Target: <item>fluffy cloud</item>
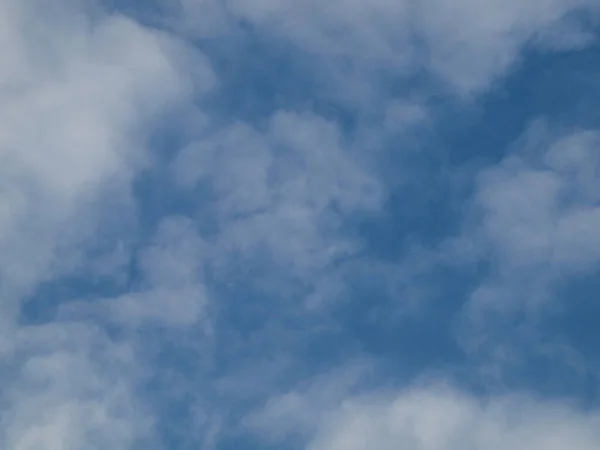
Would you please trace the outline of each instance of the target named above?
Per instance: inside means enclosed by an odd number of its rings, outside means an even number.
[[[9,26],[3,27],[1,44],[11,58],[3,63],[0,139],[2,192],[0,200],[0,259],[2,284],[5,298],[11,295],[10,289],[25,291],[36,283],[60,273],[73,259],[73,251],[81,252],[80,242],[99,232],[98,225],[107,202],[113,205],[126,204],[132,175],[144,165],[144,128],[160,110],[182,100],[193,92],[187,67],[182,67],[180,61],[193,61],[193,53],[186,60],[180,57],[185,50],[184,45],[123,17],[101,15],[90,19],[85,9],[65,5],[65,14],[57,17],[34,2],[6,2],[2,3],[3,17]],[[210,71],[203,83],[211,85]]]
[[[600,441],[600,414],[594,410],[582,410],[572,403],[556,400],[540,400],[526,394],[509,394],[478,397],[443,383],[420,382],[401,389],[381,387],[373,391],[358,388],[358,382],[365,373],[355,368],[321,377],[299,388],[270,399],[261,410],[248,417],[244,424],[251,430],[262,434],[266,440],[280,444],[291,440],[303,443],[298,447],[314,450],[362,449],[375,448],[385,449],[444,450],[489,448],[495,450],[502,450],[519,447],[538,449],[566,450],[574,447],[584,449],[596,448]]]
[[[514,146],[512,152],[497,165],[481,172],[477,179],[473,214],[468,220],[464,236],[458,242],[459,253],[491,262],[492,267],[489,281],[474,293],[473,307],[484,306],[498,310],[529,309],[552,297],[549,289],[569,277],[586,274],[596,269],[600,261],[600,211],[597,206],[598,194],[594,187],[600,180],[598,153],[600,138],[596,130],[581,130],[552,132],[549,125],[543,122],[536,122]]]
[[[11,368],[11,377],[6,379],[7,372],[3,369],[3,388],[2,392],[3,416],[1,436],[3,444],[7,449],[26,450],[35,448],[76,450],[92,445],[98,449],[126,448],[143,443],[144,439],[152,437],[152,421],[134,396],[134,383],[138,376],[131,349],[126,345],[115,345],[95,326],[83,324],[55,324],[33,327],[23,327],[13,336],[16,352],[10,356],[4,355],[3,364]]]
[[[145,151],[148,128],[162,114],[211,87],[215,81],[206,61],[179,40],[118,15],[107,15],[95,6],[77,2],[62,2],[52,8],[42,2],[1,1],[0,52],[2,56],[0,79],[0,309],[2,317],[2,441],[5,448],[24,450],[33,449],[128,448],[139,444],[139,438],[153,434],[143,408],[135,398],[137,367],[131,344],[113,341],[102,328],[86,321],[57,320],[46,325],[24,324],[20,305],[46,281],[51,282],[65,275],[94,272],[94,265],[87,265],[88,251],[103,253],[114,248],[111,235],[134,220],[130,188],[136,173],[151,161]],[[169,274],[152,275],[152,266],[168,264],[164,257],[159,262],[149,249],[145,257],[152,282],[161,283]]]
[[[441,251],[433,260],[440,256],[454,268],[480,270],[480,276],[467,291],[466,302],[462,306],[457,334],[464,349],[477,360],[480,379],[498,386],[516,378],[527,379],[527,367],[538,364],[551,364],[555,375],[548,377],[548,385],[564,376],[571,380],[569,386],[580,386],[582,376],[597,376],[597,364],[584,356],[585,350],[569,342],[568,330],[554,331],[545,324],[560,320],[560,314],[574,314],[581,306],[577,299],[586,288],[585,281],[593,278],[600,264],[598,195],[593,186],[599,183],[598,145],[600,141],[597,130],[561,127],[540,119],[534,122],[523,135],[510,147],[502,160],[478,172],[475,178],[473,197],[465,215],[461,237],[447,240]],[[595,302],[591,299],[585,307],[595,309]]]
[[[316,437],[308,447],[312,450],[357,450],[377,448],[382,450],[404,448],[416,450],[445,450],[485,448],[495,450],[506,450],[514,448],[565,450],[571,448],[596,449],[600,442],[600,416],[596,413],[582,413],[566,404],[541,402],[520,396],[482,400],[460,392],[449,389],[429,388],[347,400],[331,414],[318,429]]]

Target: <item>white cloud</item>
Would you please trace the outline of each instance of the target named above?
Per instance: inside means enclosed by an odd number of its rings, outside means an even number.
[[[557,312],[577,308],[577,298],[565,293],[570,283],[576,283],[595,273],[600,265],[600,213],[596,186],[600,180],[600,161],[598,157],[600,134],[595,130],[569,129],[537,120],[518,141],[509,148],[503,160],[479,172],[476,180],[473,200],[468,208],[460,238],[448,240],[441,251],[445,262],[460,268],[478,267],[482,275],[467,295],[457,333],[460,342],[471,357],[477,360],[481,378],[487,382],[504,384],[508,377],[514,381],[517,372],[534,360],[554,364],[578,379],[581,374],[597,370],[563,334],[549,334],[545,328],[546,319],[555,320]]]
[[[586,413],[566,404],[536,401],[526,397],[505,397],[482,400],[460,392],[445,388],[420,388],[394,394],[367,396],[347,400],[322,423],[312,443],[307,447],[311,450],[351,450],[376,449],[447,450],[474,449],[507,450],[517,448],[538,450],[596,449],[600,443],[600,415],[594,412]]]
[[[485,89],[490,83],[510,69],[519,57],[523,46],[537,42],[543,42],[543,36],[550,33],[558,28],[567,31],[564,36],[556,32],[552,36],[553,46],[559,47],[563,40],[571,40],[578,24],[572,22],[572,28],[565,29],[563,20],[567,14],[574,12],[581,8],[597,13],[597,6],[595,2],[583,0],[540,0],[529,2],[490,0],[484,1],[464,0],[449,2],[438,0],[424,0],[416,2],[417,16],[417,29],[425,40],[429,54],[428,66],[435,72],[464,93]]]
[[[129,184],[134,173],[141,168],[144,160],[142,130],[155,115],[192,92],[193,87],[181,63],[184,46],[161,34],[144,28],[120,16],[88,18],[84,11],[65,5],[65,16],[53,17],[34,2],[3,1],[2,14],[11,24],[3,33],[1,44],[12,57],[3,62],[0,116],[0,180],[0,274],[5,289],[26,290],[37,282],[61,272],[60,264],[67,266],[70,260],[62,251],[97,233],[97,223],[101,217],[98,207],[127,201]],[[210,86],[214,81],[206,68],[204,80]],[[195,60],[190,52],[187,61]]]
[[[469,253],[476,248],[477,258],[492,262],[492,272],[488,281],[474,293],[472,308],[483,307],[509,311],[523,307],[533,308],[552,297],[548,289],[556,283],[595,270],[600,263],[600,210],[597,205],[598,193],[594,187],[600,180],[600,160],[597,155],[600,144],[600,134],[592,130],[561,131],[558,136],[541,123],[536,123],[514,147],[499,165],[483,171],[478,177],[473,216],[468,220],[458,248],[460,253]]]
[[[201,180],[209,181],[215,192],[215,204],[220,228],[214,255],[219,265],[231,255],[254,256],[266,250],[267,255],[302,278],[314,276],[314,271],[324,269],[335,256],[354,251],[355,243],[347,240],[339,230],[340,220],[338,213],[343,215],[377,208],[381,200],[381,188],[376,180],[356,159],[352,143],[346,142],[335,125],[315,115],[283,112],[278,112],[271,119],[267,130],[263,133],[243,125],[234,125],[213,136],[190,145],[181,152],[173,166],[174,176],[182,186],[190,188]]]
[[[44,282],[92,271],[114,272],[132,260],[125,244],[117,243],[90,266],[86,253],[106,245],[115,229],[136,218],[131,183],[153,159],[146,149],[148,131],[164,113],[180,107],[195,109],[189,100],[212,89],[218,82],[207,59],[177,38],[116,14],[108,15],[91,2],[65,1],[53,9],[41,1],[0,0],[0,341],[3,418],[0,433],[7,449],[139,448],[141,439],[153,436],[152,414],[137,396],[143,363],[133,351],[138,341],[120,342],[90,320],[105,320],[130,332],[146,325],[190,329],[210,313],[210,290],[204,283],[207,266],[218,283],[229,276],[232,261],[243,266],[270,261],[266,277],[300,280],[306,286],[318,285],[310,302],[315,307],[343,291],[345,271],[332,269],[340,259],[357,254],[358,241],[344,230],[344,219],[380,208],[384,190],[369,166],[370,156],[333,122],[311,113],[275,111],[262,127],[240,123],[209,132],[205,130],[176,157],[172,175],[187,194],[209,184],[216,232],[204,237],[191,220],[178,217],[162,218],[152,241],[135,256],[140,284],[113,298],[61,305],[52,325],[25,325],[19,322],[20,304]],[[513,2],[369,1],[184,1],[186,28],[204,36],[230,32],[243,20],[311,55],[329,77],[331,91],[363,99],[380,91],[374,80],[382,68],[394,76],[409,76],[422,68],[434,73],[463,95],[483,90],[515,62],[521,49],[531,38],[553,48],[585,44],[590,38],[573,23],[559,22],[564,13],[593,3],[542,0],[526,6]],[[550,263],[553,272],[590,269],[600,258],[598,238],[596,133],[582,132],[559,141],[533,164],[528,156],[516,156],[481,177],[476,202],[482,216],[469,246],[483,245],[501,261],[498,277],[509,279],[523,268],[538,271]],[[552,413],[527,429],[507,422],[513,409],[499,402],[484,406],[461,394],[442,392],[401,394],[394,400],[365,398],[350,400],[339,411],[335,406],[353,379],[340,385],[328,384],[273,400],[264,412],[248,419],[246,426],[264,430],[267,423],[282,427],[280,437],[293,430],[300,415],[301,429],[318,431],[311,449],[386,447],[395,439],[414,438],[418,449],[452,449],[453,429],[475,422],[483,432],[463,435],[465,444],[492,443],[504,431],[510,444],[541,445],[540,426],[554,425]],[[419,101],[392,100],[381,102],[386,133],[425,122],[429,112]],[[456,408],[460,413],[429,442],[425,431],[413,435],[433,417],[447,417]],[[390,268],[374,265],[392,289],[409,283]],[[221,422],[206,420],[207,446],[216,445]],[[581,445],[588,443],[588,417],[572,412],[582,424]],[[563,422],[557,442],[571,436],[570,422]],[[397,423],[407,416],[419,426],[402,428]],[[196,110],[188,125],[193,128],[203,113]],[[424,43],[425,54],[415,47],[415,39]],[[314,413],[315,404],[323,407],[325,415]],[[197,351],[203,344],[187,342]]]
[[[135,329],[142,325],[149,325],[183,327],[196,324],[200,321],[205,322],[209,304],[209,295],[204,284],[204,266],[206,262],[206,245],[199,236],[192,221],[184,217],[167,217],[162,220],[152,241],[140,251],[137,260],[140,276],[139,286],[120,296],[95,301],[91,304],[80,302],[62,308],[62,313],[67,315],[74,314],[78,316],[87,312],[125,326],[129,329]]]
[[[262,408],[245,416],[242,424],[247,429],[273,443],[280,443],[292,436],[296,439],[302,439],[313,434],[328,418],[331,413],[333,407],[344,399],[351,388],[355,386],[368,371],[368,365],[363,362],[357,362],[332,373],[327,373],[294,390],[270,398]]]
[[[598,14],[597,2],[590,0],[538,0],[525,3],[514,0],[462,0],[449,2],[444,0],[390,1],[337,0],[328,2],[309,0],[292,1],[288,0],[231,0],[223,2],[216,0],[187,0],[182,2],[185,18],[194,17],[187,24],[188,29],[200,34],[212,34],[235,26],[235,20],[246,21],[266,33],[288,41],[294,46],[307,53],[324,56],[326,61],[321,67],[332,72],[333,90],[355,76],[352,86],[355,91],[364,90],[373,78],[367,75],[376,66],[398,75],[408,75],[422,69],[431,71],[462,95],[469,95],[484,90],[496,79],[504,74],[517,61],[523,46],[532,45],[547,49],[560,49],[584,46],[593,38],[573,13]],[[218,30],[207,28],[213,21],[197,21],[197,17],[217,17],[217,10],[221,25]],[[336,57],[345,57],[353,63],[345,65]],[[347,89],[346,97],[357,94]],[[326,62],[333,58],[333,63]]]
[[[152,435],[151,418],[133,395],[137,369],[132,364],[134,359],[128,346],[111,343],[100,330],[88,324],[63,324],[30,327],[23,327],[12,337],[17,352],[8,357],[4,354],[3,363],[11,368],[11,378],[3,378],[2,403],[3,417],[0,435],[5,448],[17,450],[28,450],[42,448],[50,450],[76,450],[92,446],[99,449],[130,448],[144,438]]]
[[[49,449],[79,450],[83,448],[122,449],[150,445],[138,440],[153,434],[151,416],[136,396],[139,363],[129,344],[112,341],[103,329],[84,320],[77,322],[59,319],[47,325],[27,325],[20,322],[20,304],[44,282],[92,270],[85,259],[87,250],[103,250],[108,235],[134,220],[130,186],[137,173],[150,161],[145,148],[148,131],[161,114],[188,102],[191,95],[204,93],[216,82],[207,61],[178,40],[119,15],[107,15],[92,2],[64,1],[49,6],[46,2],[1,0],[0,5],[0,287],[2,416],[0,427],[3,448],[18,450]],[[186,275],[167,259],[171,247],[163,251],[159,245],[144,256],[151,285],[168,286]],[[177,322],[190,315],[169,309],[171,320]],[[109,269],[113,263],[100,255],[98,271]],[[143,310],[146,315],[157,315],[163,311]],[[117,255],[116,264],[129,257]]]
[[[312,381],[297,389],[271,398],[262,409],[246,417],[244,425],[267,441],[278,443],[293,441],[310,450],[360,450],[373,449],[448,450],[477,449],[506,450],[517,448],[563,450],[574,448],[585,450],[596,448],[600,443],[600,413],[594,410],[583,411],[573,404],[556,400],[540,400],[526,394],[507,394],[495,396],[478,397],[444,383],[420,382],[404,388],[382,387],[376,390],[357,390],[358,381],[365,371],[355,369],[335,372]]]

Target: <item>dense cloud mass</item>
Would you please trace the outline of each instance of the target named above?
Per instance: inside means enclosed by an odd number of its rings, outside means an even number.
[[[592,450],[600,447],[600,359],[597,328],[600,255],[600,97],[600,3],[595,0],[293,0],[56,0],[0,0],[0,447],[10,450],[153,449],[459,450],[468,449]]]

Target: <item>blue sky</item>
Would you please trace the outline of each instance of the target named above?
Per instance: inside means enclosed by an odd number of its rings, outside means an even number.
[[[258,449],[326,450],[593,449],[600,447],[600,335],[597,328],[600,255],[600,36],[600,6],[596,0],[331,0],[266,0],[82,1],[0,0],[0,369],[1,447],[12,450],[149,449],[253,450]]]

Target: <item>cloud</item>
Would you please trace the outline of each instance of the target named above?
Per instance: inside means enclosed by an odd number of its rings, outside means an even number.
[[[511,393],[477,396],[448,384],[423,380],[401,388],[381,384],[375,388],[360,387],[366,373],[358,365],[347,370],[328,374],[307,382],[303,386],[273,397],[261,409],[246,418],[245,426],[253,432],[259,433],[268,441],[279,445],[294,442],[300,447],[312,450],[363,449],[372,448],[387,449],[408,448],[416,450],[452,450],[466,448],[485,448],[503,450],[518,447],[560,450],[570,448],[593,449],[600,443],[599,423],[600,415],[596,410],[582,410],[575,403],[558,400],[541,400],[525,393]]]
[[[91,305],[77,304],[72,305],[68,313],[80,315],[84,312],[96,314],[108,321],[120,324],[132,330],[144,325],[184,327],[196,324],[203,319],[208,307],[209,297],[204,281],[204,243],[195,230],[193,223],[186,217],[167,217],[160,222],[154,239],[140,251],[137,260],[137,266],[140,272],[139,286],[123,295],[95,301]],[[63,314],[68,312],[63,308]]]
[[[394,394],[369,396],[346,400],[319,428],[316,437],[307,448],[314,450],[361,449],[375,448],[384,449],[410,448],[416,450],[450,450],[468,448],[485,448],[495,450],[502,450],[520,447],[559,450],[571,448],[590,449],[596,448],[600,441],[599,427],[600,417],[596,412],[584,413],[566,404],[536,401],[530,398],[517,396],[482,400],[452,389],[435,387],[413,389]]]
[[[421,32],[429,53],[428,64],[430,68],[462,93],[479,92],[487,87],[516,63],[524,46],[535,45],[537,41],[546,42],[546,47],[560,48],[563,41],[573,39],[572,35],[582,26],[576,21],[569,21],[570,26],[566,28],[564,24],[570,14],[582,10],[594,13],[596,7],[593,2],[543,0],[524,4],[517,1],[497,1],[493,0],[481,2],[467,0],[450,3],[436,0],[429,0],[417,3],[418,28]],[[543,37],[558,27],[569,31],[552,40],[552,45]]]
[[[304,440],[318,429],[327,419],[333,406],[341,402],[346,396],[348,392],[358,384],[368,371],[368,366],[365,361],[352,364],[337,370],[332,373],[327,373],[290,391],[270,398],[262,408],[245,416],[243,422],[244,427],[254,433],[261,435],[272,443],[281,443],[292,437],[299,440]]]
[[[409,77],[420,71],[428,71],[463,97],[482,92],[517,63],[522,49],[527,46],[549,49],[563,49],[585,45],[593,39],[593,34],[579,15],[598,14],[597,4],[588,0],[541,0],[524,4],[517,1],[479,1],[463,0],[450,3],[438,0],[406,1],[384,1],[336,0],[332,2],[275,0],[232,0],[224,2],[187,0],[182,3],[183,19],[191,33],[217,35],[224,30],[235,29],[238,22],[248,23],[259,32],[287,42],[299,51],[319,57],[321,67],[330,73],[331,88],[344,90],[346,96],[354,96],[351,90],[363,92],[376,77],[374,70],[386,71],[396,77]],[[215,29],[211,25],[216,21],[224,25]],[[197,21],[202,16],[214,19]],[[191,16],[194,21],[185,22]]]
[[[511,152],[498,165],[482,171],[477,178],[473,215],[466,223],[464,235],[460,240],[463,251],[477,248],[478,257],[491,262],[492,268],[489,281],[492,285],[484,285],[474,294],[473,303],[510,310],[514,307],[534,308],[538,303],[552,297],[549,289],[567,278],[594,271],[600,261],[600,245],[598,195],[593,186],[598,182],[600,174],[597,150],[600,143],[600,136],[596,130],[573,130],[551,131],[550,123],[536,122],[514,146]],[[537,294],[530,291],[532,287],[538,290]]]
[[[2,424],[0,432],[3,447],[18,450],[33,449],[130,448],[139,445],[153,447],[143,440],[153,434],[151,417],[135,396],[140,380],[132,343],[115,340],[96,322],[56,318],[45,324],[28,323],[32,318],[23,318],[21,307],[35,295],[53,303],[38,290],[41,284],[97,270],[122,270],[122,261],[111,267],[110,255],[124,237],[114,237],[134,223],[132,187],[136,174],[152,162],[147,151],[148,128],[164,114],[189,102],[190,95],[205,93],[216,81],[206,60],[180,40],[119,15],[107,15],[94,5],[61,1],[56,10],[40,2],[1,1],[0,52],[2,56],[0,75],[0,310],[2,318]],[[145,256],[150,282],[166,285],[169,272],[153,275],[152,267],[169,265],[163,257],[158,263],[150,248]]]
[[[0,434],[4,447],[21,450],[41,447],[51,449],[77,449],[90,445],[100,448],[125,448],[140,442],[140,438],[151,437],[151,417],[144,413],[143,407],[134,397],[135,382],[139,377],[138,369],[135,365],[131,347],[126,344],[111,342],[100,328],[84,323],[55,323],[41,326],[22,327],[12,334],[14,353],[3,354],[2,389],[3,420]]]
[[[465,302],[460,305],[456,330],[457,340],[476,364],[479,382],[498,388],[517,385],[555,392],[564,392],[561,386],[580,387],[584,376],[597,377],[597,365],[586,356],[588,351],[572,340],[571,325],[558,325],[564,317],[581,314],[582,309],[595,308],[593,302],[582,303],[589,282],[593,279],[600,263],[597,193],[592,186],[598,182],[598,130],[562,126],[550,120],[534,120],[521,137],[509,147],[501,160],[478,171],[474,181],[472,198],[467,202],[460,235],[446,240],[437,255],[432,257],[431,266],[436,267],[439,262],[459,274],[474,271],[478,276],[463,290]],[[536,371],[545,366],[553,368],[543,385],[532,386]]]
[[[3,2],[2,6],[11,24],[2,40],[3,47],[19,49],[13,59],[3,64],[3,84],[0,138],[2,165],[2,192],[0,212],[0,246],[3,287],[21,291],[61,272],[57,259],[58,255],[73,248],[96,233],[102,214],[90,205],[105,206],[110,195],[114,206],[128,201],[128,190],[133,176],[144,164],[142,127],[164,108],[183,99],[193,91],[187,70],[178,63],[185,46],[164,35],[145,29],[129,19],[117,16],[90,19],[75,8],[66,7],[64,22],[41,13],[31,3]],[[48,40],[36,39],[37,34],[27,34],[28,28],[50,35]],[[71,259],[64,253],[60,258],[66,266]],[[209,85],[213,80],[209,77],[203,81]]]
[[[213,256],[220,266],[232,255],[239,255],[243,258],[261,256],[301,277],[312,276],[339,256],[354,251],[355,243],[345,238],[341,226],[341,218],[364,211],[376,209],[381,201],[381,189],[377,181],[354,155],[353,143],[346,141],[335,124],[315,115],[280,111],[273,115],[266,130],[261,132],[242,124],[233,125],[205,139],[190,144],[179,154],[173,165],[173,176],[182,187],[192,188],[202,181],[210,183],[213,196],[216,226],[219,230]]]
[[[540,0],[527,5],[512,1],[384,1],[190,0],[152,5],[164,15],[156,20],[140,10],[106,12],[105,2],[65,1],[52,8],[40,1],[0,0],[0,325],[1,439],[7,449],[154,448],[225,447],[246,431],[275,445],[295,436],[310,449],[391,448],[399,442],[424,450],[487,446],[496,450],[527,445],[598,444],[597,417],[569,406],[524,398],[477,399],[469,393],[428,387],[404,390],[356,394],[365,366],[318,377],[361,356],[374,363],[394,351],[403,313],[421,308],[432,285],[438,294],[454,287],[438,271],[484,266],[489,271],[476,281],[463,322],[491,330],[492,348],[504,342],[487,314],[491,307],[510,313],[541,309],[562,279],[595,271],[600,255],[598,235],[598,133],[593,130],[554,130],[538,124],[498,162],[477,174],[468,214],[457,238],[448,239],[441,251],[427,243],[399,248],[391,240],[380,245],[395,258],[379,255],[362,225],[391,217],[390,230],[402,235],[412,207],[429,202],[427,195],[439,184],[420,168],[433,156],[427,144],[447,115],[461,116],[464,98],[475,102],[505,77],[529,51],[568,51],[589,45],[596,37],[580,13],[593,22],[598,7],[590,0]],[[403,348],[419,348],[423,333],[397,344]],[[247,114],[248,95],[261,104]],[[398,208],[393,197],[410,199]],[[545,427],[557,433],[547,442]],[[442,322],[413,323],[414,328]]]

